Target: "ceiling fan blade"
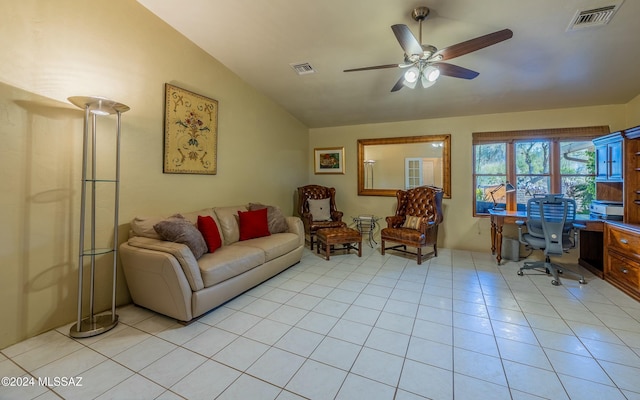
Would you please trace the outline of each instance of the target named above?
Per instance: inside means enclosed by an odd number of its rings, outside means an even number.
[[[440,50],[433,54],[429,59],[439,61],[452,59],[478,50],[498,43],[505,40],[509,39],[513,36],[513,32],[509,29],[503,29],[503,30],[495,32],[482,36],[462,42]]]
[[[344,72],[351,72],[360,71],[373,70],[380,69],[395,68],[399,67],[399,64],[385,64],[387,65],[382,65],[366,67],[352,69],[348,69],[342,71]]]
[[[479,73],[475,71],[462,67],[453,64],[437,62],[438,63],[431,63],[431,65],[437,67],[441,75],[444,75],[458,78],[467,79],[473,79],[479,75]]]
[[[391,92],[395,92],[403,88],[404,84],[404,74],[403,74],[393,87],[391,90]]]
[[[415,55],[422,56],[424,52],[420,43],[415,37],[407,26],[403,24],[396,24],[391,26],[391,30],[392,29],[399,43],[407,56]]]

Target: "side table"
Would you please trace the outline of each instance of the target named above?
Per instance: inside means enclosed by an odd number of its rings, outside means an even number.
[[[361,235],[368,235],[368,239],[370,247],[374,248],[373,243],[378,244],[374,239],[374,231],[377,226],[377,222],[379,218],[373,215],[360,215],[357,217],[353,217],[353,221],[356,225],[356,229],[360,232]]]

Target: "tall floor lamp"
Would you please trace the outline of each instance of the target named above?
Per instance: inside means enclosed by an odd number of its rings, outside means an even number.
[[[115,312],[116,300],[116,277],[118,234],[118,217],[119,203],[121,114],[129,110],[128,106],[111,100],[99,97],[74,96],[67,99],[73,104],[85,110],[83,135],[82,176],[81,203],[79,237],[78,286],[78,298],[77,321],[70,329],[69,336],[77,338],[81,338],[95,336],[105,332],[116,326],[118,322],[118,317]],[[116,114],[116,156],[114,177],[98,176],[97,171],[97,118]],[[97,187],[103,185],[113,185],[115,194],[113,228],[113,242],[111,246],[97,247],[96,238],[96,225]],[[111,292],[111,314],[95,315],[94,309],[96,256],[111,254],[113,258],[112,269],[113,278]],[[89,295],[89,303],[88,316],[83,318],[83,313],[84,264],[86,259],[90,260]],[[87,219],[89,223],[89,244],[85,246],[85,231]],[[87,212],[87,195],[91,196],[90,212]]]
[[[364,161],[365,169],[365,188],[373,188],[374,182],[373,168],[376,161],[369,159],[371,160],[366,160]]]

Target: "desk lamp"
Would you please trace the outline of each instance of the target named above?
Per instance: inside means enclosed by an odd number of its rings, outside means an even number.
[[[504,187],[506,193],[514,192],[516,190],[514,186],[507,181],[506,183],[502,183],[492,190],[490,192],[491,197],[493,201],[493,207],[492,209],[497,211],[502,210],[502,208],[498,208],[496,200],[494,196],[497,191]]]

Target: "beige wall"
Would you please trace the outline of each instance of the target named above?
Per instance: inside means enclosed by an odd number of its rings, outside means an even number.
[[[351,223],[351,217],[361,214],[373,214],[377,216],[388,216],[394,214],[396,202],[395,197],[357,196],[357,139],[403,136],[452,134],[451,164],[452,198],[444,200],[444,222],[439,233],[439,245],[444,247],[477,251],[489,251],[490,224],[487,218],[473,218],[472,213],[472,131],[490,131],[608,125],[612,131],[626,128],[625,105],[619,105],[499,114],[436,119],[314,129],[310,130],[309,148],[341,146],[345,146],[346,171],[345,175],[316,175],[310,173],[309,180],[314,183],[335,187],[337,192],[337,204],[344,213],[347,221]],[[384,220],[379,221],[385,226]]]
[[[66,97],[78,95],[99,95],[127,104],[132,110],[123,115],[120,232],[127,232],[126,224],[135,214],[162,215],[220,205],[233,205],[256,201],[279,205],[288,215],[293,213],[295,188],[307,182],[307,172],[300,167],[308,164],[308,129],[277,105],[250,87],[222,65],[157,18],[133,0],[101,1],[67,0],[3,1],[0,10],[0,49],[0,133],[0,180],[2,187],[0,198],[0,267],[0,348],[41,332],[74,321],[76,314],[77,282],[77,254],[81,151],[82,115],[66,102]],[[163,126],[163,99],[165,82],[217,99],[219,103],[218,171],[216,176],[162,174]],[[121,279],[117,302],[130,302],[125,282]],[[109,295],[98,295],[98,309],[108,308]]]

